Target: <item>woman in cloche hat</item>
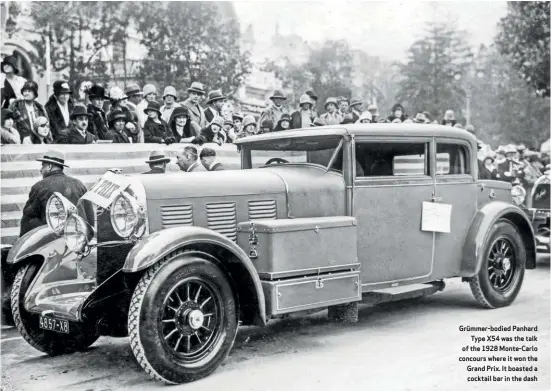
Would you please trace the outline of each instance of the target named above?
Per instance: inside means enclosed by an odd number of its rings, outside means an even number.
[[[7,109],[13,100],[18,99],[23,99],[21,89],[27,80],[19,75],[18,77],[19,70],[17,66],[17,59],[13,56],[6,56],[2,61],[0,65],[0,86],[2,87],[1,102],[1,107]]]

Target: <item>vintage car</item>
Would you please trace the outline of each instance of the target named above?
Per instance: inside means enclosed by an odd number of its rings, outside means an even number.
[[[101,335],[128,336],[137,361],[152,378],[172,384],[192,381],[209,375],[222,363],[231,350],[239,324],[265,326],[270,319],[327,308],[330,319],[343,322],[357,322],[359,301],[374,303],[428,295],[444,289],[444,278],[461,277],[468,283],[477,302],[488,309],[509,306],[519,294],[526,270],[535,268],[536,251],[533,230],[525,213],[511,202],[511,184],[494,181],[477,181],[476,140],[468,131],[436,125],[404,124],[360,124],[297,130],[252,136],[237,140],[243,170],[134,176],[107,172],[75,206],[58,193],[50,198],[47,210],[48,226],[39,227],[20,238],[10,251],[7,262],[18,267],[12,290],[11,304],[15,322],[23,338],[36,349],[51,355],[86,349]]]

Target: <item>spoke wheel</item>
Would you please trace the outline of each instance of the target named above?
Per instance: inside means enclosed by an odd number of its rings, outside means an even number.
[[[222,327],[223,312],[222,299],[220,291],[204,279],[193,277],[180,282],[167,294],[163,304],[163,310],[160,327],[162,331],[164,343],[168,349],[172,350],[173,354],[184,363],[193,363],[199,361],[209,352],[210,348],[216,341],[220,334]]]
[[[184,252],[174,252],[145,272],[135,289],[130,305],[128,326],[131,346],[137,361],[151,377],[169,384],[177,384],[193,381],[204,377],[215,371],[229,354],[235,338],[238,324],[236,303],[233,291],[227,276],[221,269],[203,254]]]
[[[499,220],[490,230],[481,252],[482,256],[480,272],[469,280],[472,293],[479,304],[487,308],[496,308],[510,305],[515,299],[521,288],[524,276],[526,260],[526,249],[522,238],[514,225],[509,220]]]

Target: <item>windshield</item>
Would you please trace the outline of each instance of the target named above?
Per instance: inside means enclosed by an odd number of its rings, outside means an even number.
[[[271,140],[269,142],[254,144],[246,147],[251,152],[252,168],[265,166],[271,159],[274,163],[285,164],[307,163],[320,165],[327,168],[334,153],[339,144],[341,137],[336,137],[332,136],[318,139],[293,139]],[[337,166],[332,168],[342,169]]]

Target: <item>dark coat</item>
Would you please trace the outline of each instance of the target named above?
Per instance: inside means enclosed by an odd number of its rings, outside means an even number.
[[[225,132],[221,131],[217,134],[213,132],[210,125],[201,130],[199,135],[194,138],[190,143],[201,145],[205,143],[216,143],[220,146],[226,142]]]
[[[65,135],[62,135],[65,130],[70,126],[70,123],[65,123],[65,121],[56,99],[55,95],[51,95],[45,106],[44,106],[49,119],[51,131],[54,140],[57,144],[59,138],[65,138]],[[74,105],[72,99],[69,99],[68,106],[69,114],[73,111]]]
[[[158,123],[148,118],[145,123],[144,128],[144,143],[164,143],[169,135],[169,128],[166,122],[160,119],[161,123]]]
[[[291,114],[291,118],[290,129],[298,129],[303,128],[310,127],[310,124],[302,124],[302,118],[301,111],[300,109],[295,111]],[[311,110],[311,114],[310,119],[312,123],[315,118],[315,112]]]
[[[72,124],[69,128],[62,132],[59,139],[58,139],[57,143],[62,144],[91,144],[99,138],[86,130],[86,135],[84,138],[81,134]]]
[[[479,179],[486,179],[493,180],[497,179],[497,172],[495,169],[491,171],[485,166],[483,161],[478,160]]]
[[[519,164],[516,162],[507,160],[497,165],[497,174],[499,175],[498,179],[502,181],[508,182],[510,183],[514,182],[517,177],[520,177],[521,172],[518,172],[519,168]],[[511,162],[512,164],[512,176],[507,176],[506,177],[505,172],[509,172],[511,167],[510,166]]]
[[[115,143],[131,143],[129,136],[124,131],[120,133],[114,129],[109,129],[109,131],[107,132],[105,140],[112,140],[114,144]]]
[[[359,119],[360,116],[354,111],[351,111],[352,117],[353,124],[354,123],[356,123]]]
[[[106,140],[108,131],[108,120],[105,112],[101,109],[89,103],[87,109],[89,117],[88,131],[96,136],[102,140]]]
[[[87,190],[84,184],[78,179],[67,176],[61,171],[57,171],[49,174],[43,179],[32,186],[29,194],[29,198],[24,207],[20,227],[20,234],[21,236],[33,229],[47,224],[45,216],[47,202],[54,192],[59,192],[70,201],[76,205],[79,199],[85,194]]]
[[[31,120],[25,104],[25,100],[16,100],[8,107],[14,114],[15,121],[14,126],[18,131],[20,135],[22,140],[26,137],[31,135]],[[48,117],[45,108],[39,103],[35,99],[34,103],[35,118],[42,116],[44,117]]]
[[[163,174],[165,173],[165,169],[158,167],[152,167],[150,171],[142,173],[143,174]]]
[[[209,106],[204,110],[204,114],[206,119],[207,124],[210,124],[215,117],[215,114],[213,113],[217,113],[219,117],[220,116],[222,115],[213,108],[214,107]]]

